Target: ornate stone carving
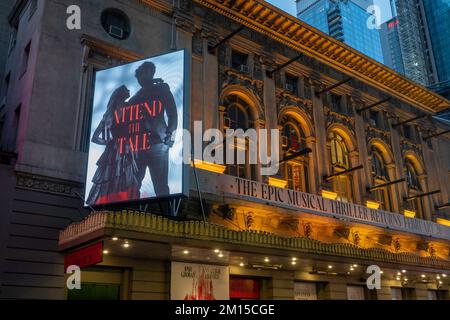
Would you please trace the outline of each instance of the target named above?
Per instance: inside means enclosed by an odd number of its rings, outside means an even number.
[[[258,80],[263,80],[263,76],[262,67],[261,57],[259,55],[255,55],[254,58],[254,78]]]
[[[17,173],[17,188],[26,189],[35,191],[48,193],[57,194],[78,198],[83,196],[82,185],[78,183],[39,176],[20,173]]]
[[[222,205],[212,208],[212,213],[213,213],[227,220],[234,221],[236,217],[236,210],[232,208],[228,205]]]
[[[198,31],[194,33],[192,40],[192,50],[193,54],[200,56],[203,56],[204,48],[204,39],[201,32]]]
[[[402,245],[401,247],[401,243],[399,239],[400,238],[395,238],[392,243],[392,244],[394,251],[398,253],[401,249]]]
[[[386,144],[391,145],[391,135],[390,131],[383,130],[379,128],[366,124],[366,140],[368,145],[370,141],[371,140],[375,138],[379,139],[385,142]]]
[[[409,151],[411,151],[420,156],[422,156],[422,148],[420,144],[416,144],[404,138],[401,138],[401,142],[400,142],[403,155],[404,154]]]
[[[359,231],[356,231],[352,233],[352,237],[351,241],[354,245],[359,246],[361,243],[361,237]]]
[[[291,93],[277,88],[276,92],[276,96],[278,111],[279,112],[285,107],[290,106],[294,106],[299,108],[305,112],[308,116],[309,120],[313,123],[313,116],[312,114],[313,110],[312,105],[312,101],[308,99],[301,98]]]
[[[285,218],[280,221],[280,228],[283,228],[288,230],[297,231],[299,226],[299,220],[294,218]]]
[[[244,213],[244,221],[246,229],[251,229],[254,225],[254,223],[253,212],[247,212],[249,213]]]
[[[250,75],[242,73],[236,70],[229,68],[223,68],[223,70],[220,74],[220,83],[221,89],[225,89],[227,87],[231,85],[237,85],[241,86],[245,88],[254,94],[258,101],[261,106],[263,105],[263,88],[264,86],[263,81],[251,79]],[[264,110],[259,110],[262,118],[264,118]]]
[[[312,224],[308,222],[308,223],[303,224],[303,228],[304,236],[309,239],[311,239],[313,235],[313,228]]]
[[[193,20],[191,16],[183,11],[177,10],[178,11],[174,14],[174,18],[175,24],[178,28],[183,30],[189,33],[193,34],[196,32],[196,28]]]
[[[328,107],[324,107],[326,117],[327,127],[327,128],[331,126],[332,124],[339,123],[343,125],[349,129],[354,136],[355,134],[355,118],[351,116],[343,114],[333,111]]]

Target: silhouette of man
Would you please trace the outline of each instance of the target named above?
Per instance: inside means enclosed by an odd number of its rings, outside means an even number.
[[[148,150],[140,151],[137,156],[138,174],[137,179],[139,183],[138,188],[140,191],[148,166],[152,180],[155,192],[157,197],[166,196],[170,194],[168,183],[168,178],[169,150],[173,146],[172,135],[178,126],[178,115],[175,100],[168,85],[161,79],[155,79],[156,66],[151,62],[145,62],[135,71],[135,77],[142,88],[130,99],[128,104],[145,106],[147,111],[142,113],[143,120],[141,120],[140,133],[146,133],[148,137],[147,142],[150,147]]]

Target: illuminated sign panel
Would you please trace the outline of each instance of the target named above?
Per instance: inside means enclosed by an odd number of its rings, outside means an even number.
[[[171,300],[229,300],[229,267],[225,266],[198,264],[177,262],[172,262],[171,273]]]
[[[187,90],[186,75],[186,54],[184,50],[158,56],[97,72],[96,76],[91,123],[89,154],[85,198],[86,205],[94,206],[159,198],[168,198],[186,194],[184,179],[186,170],[180,159],[182,155],[182,135],[177,133],[183,129],[187,118],[186,94]]]

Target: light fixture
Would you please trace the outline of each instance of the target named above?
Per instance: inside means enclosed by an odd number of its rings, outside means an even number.
[[[399,281],[401,280],[400,277],[396,277],[396,280]]]
[[[357,264],[353,264],[353,267],[356,268],[359,266]]]
[[[292,261],[291,263],[292,265],[296,265],[298,263],[296,261]]]
[[[438,275],[437,274],[436,279],[440,280],[442,278]]]
[[[384,270],[383,272],[381,269],[380,274],[384,274]]]
[[[446,274],[442,274],[442,277],[446,278],[448,276]]]
[[[113,241],[117,241],[120,239],[117,237],[113,237],[112,239]]]
[[[245,265],[242,261],[239,265],[240,267],[244,267]]]
[[[404,215],[409,218],[415,218],[416,214],[416,212],[409,210],[404,210]]]
[[[401,274],[401,272],[397,272],[397,276],[400,276]]]
[[[444,283],[441,281],[439,281],[439,284],[442,285]]]
[[[268,263],[270,261],[268,257],[265,257],[264,262]]]
[[[334,267],[332,265],[328,265],[328,269],[332,269]]]
[[[337,193],[330,191],[326,190],[322,190],[322,197],[325,198],[333,200],[336,200],[338,195]]]
[[[109,255],[109,251],[107,250],[103,250],[103,254],[107,255],[108,253]]]
[[[354,268],[352,267],[350,267],[350,271],[354,271]]]
[[[297,261],[297,258],[295,257],[292,258],[293,261]]]
[[[406,270],[402,270],[402,273],[406,273],[407,271]]]
[[[421,275],[422,278],[426,278],[426,275],[424,274]]]
[[[407,278],[403,278],[405,279],[403,280],[407,282],[409,280]]]
[[[126,241],[123,245],[124,248],[129,248],[130,246],[131,245],[127,242]]]
[[[219,253],[218,256],[220,258],[224,257],[225,256],[221,253]]]
[[[380,204],[379,202],[367,200],[366,202],[366,206],[371,209],[378,210],[380,208]]]
[[[216,254],[220,253],[220,250],[219,249],[215,249],[214,251]]]
[[[450,220],[446,219],[438,218],[436,219],[436,223],[446,226],[450,227]]]
[[[189,253],[189,251],[188,250],[184,250],[183,253],[183,254],[188,255]]]

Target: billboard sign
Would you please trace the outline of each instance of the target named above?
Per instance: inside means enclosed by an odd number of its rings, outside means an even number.
[[[90,135],[89,156],[86,182],[85,201],[86,205],[93,206],[172,197],[186,195],[186,169],[184,164],[179,160],[182,156],[182,130],[186,124],[188,106],[186,94],[188,87],[186,73],[186,52],[182,50],[153,57],[96,72]]]
[[[172,262],[171,275],[171,300],[229,300],[229,267],[225,266],[198,264],[190,263]]]

